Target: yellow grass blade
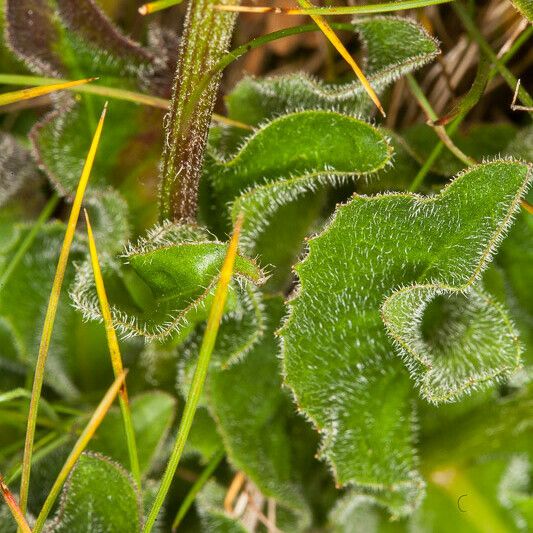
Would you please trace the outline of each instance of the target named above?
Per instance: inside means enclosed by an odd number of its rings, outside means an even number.
[[[528,213],[532,215],[533,215],[533,205],[532,205],[525,200],[522,200],[521,203],[521,207]]]
[[[181,4],[184,0],[157,0],[159,1],[150,2],[143,5],[139,7],[138,11],[141,15],[145,15],[153,13],[176,5]]]
[[[11,512],[14,519],[17,524],[19,529],[24,533],[31,533],[31,529],[27,521],[14,496],[8,487],[5,483],[3,478],[0,474],[0,489],[7,505]]]
[[[365,90],[378,109],[384,117],[386,116],[385,112],[377,95],[363,72],[331,27],[324,17],[317,15],[310,15],[313,20],[322,31],[324,34],[350,66],[362,84]],[[311,8],[316,7],[308,0],[298,0],[298,3],[304,8]]]
[[[214,113],[212,115],[212,120],[221,124],[235,127],[246,130],[253,131],[253,127],[249,125],[239,121]]]
[[[127,371],[123,371],[117,377],[100,402],[86,426],[75,444],[50,491],[37,518],[33,531],[33,533],[40,533],[49,514],[59,494],[64,483],[75,464],[106,415],[110,408],[116,396],[123,386]],[[105,490],[105,486],[100,489]]]
[[[239,471],[235,476],[232,481],[225,496],[223,504],[224,509],[230,516],[233,512],[233,506],[234,502],[246,480],[246,478],[243,472]]]
[[[39,403],[44,376],[45,367],[62,286],[71,246],[80,212],[83,197],[89,179],[99,142],[107,109],[106,103],[94,135],[90,149],[84,165],[72,207],[63,243],[61,250],[45,317],[36,365],[29,410],[22,468],[20,495],[20,507],[24,513],[26,510],[29,486],[32,453]]]
[[[45,95],[50,93],[75,87],[86,84],[99,78],[89,78],[75,81],[69,81],[36,87],[27,88],[2,94],[0,94],[0,106],[3,106],[17,102]]]
[[[85,209],[84,213],[87,225],[87,229],[91,261],[94,275],[95,283],[102,313],[112,365],[113,371],[116,378],[123,373],[123,367],[120,350],[116,333],[113,324],[112,317],[101,271],[93,232],[88,213]],[[126,384],[125,382],[119,393],[119,398],[126,436],[130,462],[130,467],[134,478],[140,487],[141,477],[136,442]]]
[[[227,297],[229,284],[232,276],[243,219],[241,214],[237,219],[222,268],[215,292],[200,350],[197,365],[192,380],[175,443],[153,504],[143,529],[143,533],[151,532],[167,494],[178,465],[193,422],[198,403],[205,381],[212,352],[215,344]]]

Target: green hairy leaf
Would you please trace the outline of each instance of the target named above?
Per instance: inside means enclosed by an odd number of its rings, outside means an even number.
[[[136,244],[127,247],[123,256],[117,259],[110,259],[102,265],[104,280],[108,291],[115,327],[126,336],[139,335],[154,339],[162,339],[170,334],[189,333],[196,323],[205,319],[228,245],[217,241],[209,240],[210,236],[200,228],[173,224],[168,222],[151,229],[146,237],[140,238]],[[87,261],[79,267],[72,291],[72,296],[75,306],[83,312],[86,318],[100,321],[100,311],[90,265]],[[235,264],[235,274],[239,281],[232,285],[227,305],[229,310],[243,304],[249,296],[248,284],[262,284],[264,276],[255,262],[242,256],[237,256]]]
[[[395,341],[413,379],[417,384],[423,397],[431,402],[438,403],[455,400],[463,394],[483,385],[508,377],[520,367],[521,347],[515,330],[506,311],[485,292],[474,286],[467,294],[459,293],[461,286],[454,291],[446,290],[437,284],[417,285],[398,290],[385,300],[382,307],[382,318],[388,332]],[[424,331],[423,316],[432,312],[440,313],[436,324]],[[428,310],[428,306],[433,306],[433,310]]]
[[[293,6],[274,7],[236,0],[166,0],[146,3],[108,0],[0,0],[0,533],[480,533],[533,532],[533,133],[529,79],[532,1],[407,0],[354,7],[298,0]],[[351,19],[335,17],[348,10],[358,15]]]
[[[384,134],[370,125],[352,117],[329,111],[308,111],[285,115],[269,123],[252,135],[233,158],[226,160],[213,160],[205,170],[213,191],[213,201],[220,207],[216,210],[221,213],[228,201],[233,222],[241,211],[245,216],[240,247],[252,256],[259,253],[264,263],[276,265],[276,280],[283,281],[282,275],[287,272],[310,226],[318,216],[324,201],[323,191],[328,184],[341,184],[361,176],[368,176],[386,166],[393,154]],[[283,230],[283,243],[278,237]]]
[[[66,483],[62,494],[58,512],[53,521],[52,529],[54,532],[87,533],[98,531],[129,532],[134,533],[140,531],[141,521],[140,496],[137,488],[130,477],[123,468],[101,455],[86,453],[81,456]],[[94,489],[99,486],[99,490]]]
[[[261,79],[247,78],[241,81],[227,98],[228,111],[231,118],[255,125],[282,113],[305,109],[332,109],[349,114],[368,113],[370,104],[362,86],[358,81],[339,85],[329,85],[303,74],[290,74],[282,76]],[[437,44],[418,24],[405,18],[393,17],[369,17],[354,21],[354,28],[360,39],[366,55],[366,65],[365,72],[371,84],[379,93],[401,76],[422,66],[435,58],[439,52]]]
[[[404,194],[387,194],[374,197],[355,196],[349,203],[338,209],[332,221],[320,235],[309,241],[309,255],[295,268],[302,285],[291,302],[289,318],[282,329],[284,374],[298,404],[322,435],[321,454],[331,466],[339,485],[354,484],[360,489],[375,493],[399,513],[409,511],[422,484],[416,470],[417,463],[413,446],[414,426],[410,383],[396,355],[403,359],[422,395],[431,394],[431,401],[439,402],[472,390],[510,373],[517,365],[517,348],[503,354],[473,354],[468,351],[469,335],[481,335],[489,341],[494,327],[504,338],[515,335],[503,309],[495,307],[476,324],[477,331],[472,333],[464,326],[486,307],[486,303],[470,299],[474,284],[504,235],[527,187],[531,173],[528,166],[510,161],[496,161],[473,168],[458,177],[438,195],[427,198]],[[462,292],[469,301],[466,323],[449,316],[441,327],[451,329],[453,337],[428,348],[422,331],[409,332],[419,352],[404,354],[395,344],[414,351],[413,347],[394,338],[398,328],[404,335],[409,329],[407,314],[411,309],[410,320],[419,322],[424,303],[438,295],[455,296]],[[435,396],[422,385],[437,379],[440,369],[433,370],[433,359],[439,352],[453,370]],[[331,256],[337,258],[334,266],[330,261]]]

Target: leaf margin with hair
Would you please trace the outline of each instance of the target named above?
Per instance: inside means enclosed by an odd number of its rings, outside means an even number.
[[[162,340],[170,336],[188,335],[196,323],[205,319],[217,279],[216,265],[222,264],[227,244],[213,239],[207,231],[199,227],[166,221],[149,228],[146,237],[140,237],[135,244],[127,244],[120,258],[102,258],[102,270],[104,278],[112,273],[124,283],[121,272],[128,263],[135,273],[137,284],[141,283],[144,291],[150,291],[149,297],[157,309],[160,301],[169,300],[164,293],[176,289],[176,274],[179,270],[180,276],[190,276],[188,283],[200,288],[193,294],[182,293],[179,308],[167,310],[164,321],[157,315],[157,321],[149,323],[147,319],[124,306],[115,305],[111,290],[109,296],[114,326],[123,337],[142,336],[147,339]],[[77,266],[77,271],[70,294],[74,307],[80,311],[86,319],[101,321],[94,283],[91,280],[90,264],[86,261]],[[246,297],[246,289],[254,285],[261,285],[265,280],[265,275],[254,260],[239,254],[235,262],[235,282],[230,285],[230,294],[233,300]],[[186,254],[190,254],[189,267],[198,265],[198,268],[185,268]],[[231,306],[229,301],[227,309]]]
[[[416,208],[404,231],[415,231],[411,226],[416,223],[416,209],[421,209],[423,203],[436,203],[436,198],[444,198],[442,191],[438,196],[425,198],[417,195],[401,193],[391,193],[368,197],[355,195],[348,203],[338,208],[333,218],[322,232],[308,242],[309,251],[306,257],[294,268],[300,280],[300,286],[288,303],[290,310],[287,318],[279,333],[282,340],[282,364],[285,384],[291,389],[298,407],[314,425],[322,435],[321,453],[332,469],[338,483],[355,485],[359,491],[370,493],[383,504],[388,504],[394,514],[407,514],[416,507],[417,493],[419,498],[423,483],[416,470],[417,462],[415,451],[413,447],[413,438],[416,425],[410,406],[411,402],[408,379],[398,362],[398,358],[387,353],[394,351],[380,318],[365,326],[365,331],[371,331],[373,336],[371,346],[382,344],[379,360],[369,364],[374,366],[373,376],[368,373],[369,362],[360,361],[359,371],[355,371],[355,359],[350,364],[350,348],[343,345],[348,339],[347,335],[337,342],[338,349],[334,351],[329,343],[328,354],[336,353],[335,357],[339,362],[336,369],[330,360],[325,361],[328,371],[327,379],[322,375],[320,387],[313,386],[312,378],[309,374],[311,367],[316,377],[319,365],[324,369],[324,359],[310,358],[309,346],[306,353],[302,340],[303,331],[307,337],[307,342],[312,344],[314,353],[320,353],[320,332],[328,331],[330,339],[336,337],[339,323],[352,324],[345,301],[343,310],[342,299],[334,298],[334,286],[328,286],[325,277],[326,272],[316,265],[317,258],[327,258],[332,254],[341,261],[343,256],[349,253],[348,233],[341,228],[347,223],[351,214],[359,213],[360,220],[364,220],[363,213],[373,218],[372,224],[377,224],[379,212],[372,209],[373,205],[383,204],[387,209],[387,215],[382,207],[382,216],[394,217],[391,207],[407,201],[404,210],[410,205],[419,202],[420,206]],[[393,420],[402,420],[398,428],[393,424],[386,428],[375,428],[374,435],[369,436],[367,424],[364,440],[357,432],[357,424],[341,431],[339,415],[343,413],[347,416],[350,410],[348,405],[361,407],[362,397],[354,398],[358,381],[356,375],[360,374],[360,383],[362,388],[358,396],[372,394],[379,394],[376,385],[378,381],[383,383],[387,372],[391,380],[390,371],[396,380],[402,380],[396,389],[398,408],[394,410]],[[495,172],[499,165],[514,166],[518,175],[510,178],[508,194],[513,196],[506,199],[509,205],[509,214],[507,218],[501,217],[504,228],[509,225],[517,208],[519,199],[526,189],[531,176],[531,168],[524,164],[510,160],[497,160],[471,169],[455,179],[445,190],[453,192],[476,171],[489,169]],[[315,312],[315,316],[325,317],[332,316],[334,324],[329,328],[322,323],[316,324],[302,313],[306,306],[318,305],[321,301],[326,303],[327,311]],[[366,464],[366,469],[375,475],[361,474],[366,471],[364,465],[359,462],[367,446],[371,446],[374,462],[377,456],[385,458],[386,466],[377,464],[372,461]],[[340,385],[344,395],[351,389],[353,394],[342,402],[334,394],[334,390],[327,392],[326,381],[328,379],[336,391]],[[371,312],[380,314],[382,300],[393,287],[381,289],[384,293],[375,297],[377,308]],[[340,239],[343,254],[339,258],[339,247],[335,247],[328,251],[320,249],[335,239]],[[352,288],[358,282],[342,271],[344,278],[343,286]],[[402,487],[413,494],[387,493],[387,489],[401,488],[402,484],[408,483]],[[340,434],[344,440],[344,444],[357,451],[342,450],[338,442]],[[341,372],[344,363],[346,374],[343,381],[332,371]],[[369,411],[364,416],[376,424],[376,414]],[[396,239],[400,240],[403,251],[408,234],[402,238],[396,232]],[[394,440],[395,455],[391,455],[384,447],[390,446]],[[384,412],[385,395],[380,400],[379,413]],[[374,243],[379,231],[368,237],[368,243]],[[356,332],[352,339],[359,347],[362,343]],[[338,306],[341,313],[340,317],[328,306]],[[395,404],[389,390],[386,397],[390,405]],[[321,393],[323,397],[323,404],[326,397],[327,409],[318,402]],[[298,376],[298,372],[302,372],[306,364],[309,369],[306,375]],[[332,398],[337,402],[337,414],[335,414]],[[365,268],[373,268],[366,257]],[[410,425],[408,433],[401,433],[406,425]],[[382,336],[378,339],[373,339],[380,330]],[[393,261],[388,267],[389,272],[395,266]],[[328,283],[335,283],[334,273]],[[322,289],[317,290],[316,283],[322,284]],[[373,283],[371,274],[366,283]],[[367,388],[372,386],[376,387],[371,393]],[[348,359],[343,363],[343,352]],[[403,268],[407,269],[412,268],[406,263]],[[354,306],[354,297],[348,298]],[[496,246],[496,242],[491,242],[492,249]],[[355,227],[353,220],[348,226]],[[407,280],[398,282],[405,285]],[[400,443],[403,457],[399,452]],[[359,253],[355,248],[351,253]],[[371,385],[370,378],[376,382]],[[485,263],[491,257],[486,256]],[[393,282],[387,278],[387,284]],[[389,425],[391,419],[385,419]],[[378,439],[385,439],[381,444]],[[380,224],[380,232],[384,230]],[[402,226],[398,223],[397,230]],[[351,261],[355,261],[353,254]],[[380,435],[375,434],[377,429]],[[362,231],[360,226],[358,234]],[[366,213],[370,209],[372,213]],[[476,185],[480,184],[478,179]]]
[[[240,248],[250,256],[260,255],[264,263],[275,265],[274,273],[276,285],[282,283],[310,227],[319,215],[327,187],[374,175],[391,162],[392,149],[384,132],[368,123],[351,116],[332,111],[320,110],[308,110],[286,114],[266,123],[247,138],[239,150],[229,158],[213,155],[206,166],[205,175],[212,188],[211,202],[218,207],[219,224],[224,224],[225,207],[229,206],[229,223],[234,222],[241,211],[245,216]],[[275,253],[270,253],[272,240],[276,243]],[[283,243],[277,235],[278,231],[284,231]],[[331,148],[334,144],[336,149],[333,155]],[[260,239],[266,239],[267,243],[261,243]]]
[[[506,381],[521,368],[522,346],[518,339],[518,334],[504,307],[480,287],[445,289],[437,284],[414,284],[397,290],[387,297],[381,307],[382,319],[385,326],[409,372],[424,399],[436,405],[459,400],[463,395]],[[437,346],[433,354],[424,340],[421,332],[423,315],[428,305],[437,297],[444,295],[455,298],[451,313],[462,314],[468,319],[472,319],[472,323],[462,324],[456,318],[441,334],[435,333],[432,340],[437,345],[455,337],[453,329],[464,327],[468,329],[473,337],[470,346],[462,346],[464,354],[469,349],[475,355],[467,360],[458,360],[456,365],[452,365],[451,358],[443,363],[446,348]],[[483,355],[495,350],[492,364],[484,369],[480,349],[486,348]],[[479,322],[486,320],[490,323],[490,327],[476,329],[476,317]],[[501,359],[498,365],[496,358]]]

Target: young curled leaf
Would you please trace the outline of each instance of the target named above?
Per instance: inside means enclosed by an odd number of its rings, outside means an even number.
[[[415,285],[396,290],[386,299],[382,307],[382,317],[387,330],[394,340],[405,363],[424,398],[434,404],[455,401],[464,394],[506,379],[520,368],[522,350],[517,333],[505,309],[479,287],[473,287],[465,292],[455,289],[444,288],[438,284]],[[431,312],[434,324],[424,324],[424,318]]]
[[[371,197],[357,196],[338,209],[332,221],[319,236],[309,241],[309,254],[296,268],[301,286],[290,303],[290,314],[280,333],[283,340],[282,357],[286,383],[292,390],[298,405],[322,435],[322,455],[331,466],[338,483],[355,485],[359,491],[372,494],[396,514],[405,514],[416,506],[423,484],[417,471],[417,458],[413,447],[414,423],[411,385],[381,318],[382,303],[401,287],[412,285],[436,285],[444,289],[465,291],[473,285],[487,265],[510,225],[531,179],[531,167],[511,160],[499,160],[470,168],[436,196],[426,197],[409,194],[384,194]],[[492,350],[479,352],[479,360],[466,358],[467,365],[458,365],[459,355],[438,363],[450,369],[448,379],[456,378],[456,392],[472,370],[490,373],[493,366],[516,367],[517,352],[498,354],[496,359]],[[490,334],[478,322],[486,321],[508,340],[512,334],[498,306],[486,314],[486,306],[474,302],[465,307],[472,316],[461,319],[461,327],[476,317],[477,334],[482,327],[486,340]],[[470,389],[480,384],[471,382]]]

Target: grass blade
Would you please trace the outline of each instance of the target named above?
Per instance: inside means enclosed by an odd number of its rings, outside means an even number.
[[[313,20],[336,49],[349,65],[352,69],[362,84],[365,90],[380,112],[384,117],[386,116],[385,112],[377,95],[365,75],[324,17],[317,15],[310,15]],[[310,8],[314,5],[308,0],[298,0],[298,3],[305,8]]]
[[[408,74],[406,77],[411,92],[423,110],[426,116],[428,125],[432,127],[441,141],[456,158],[466,165],[469,166],[476,164],[475,160],[462,152],[453,142],[443,125],[437,124],[438,118],[430,103],[427,99],[418,83],[412,75]]]
[[[99,426],[113,403],[116,396],[124,385],[126,371],[123,371],[115,380],[102,399],[97,407],[88,423],[75,444],[50,491],[37,518],[33,531],[33,533],[40,533],[44,525],[45,521],[55,502],[65,481],[75,464]]]
[[[93,138],[91,146],[83,168],[69,218],[65,235],[58,262],[44,322],[36,365],[29,410],[22,468],[22,473],[20,493],[20,504],[22,511],[26,512],[30,475],[32,451],[40,397],[43,383],[45,367],[62,286],[71,246],[74,236],[84,194],[90,175],[101,135],[107,108],[106,103]]]
[[[215,343],[227,296],[228,288],[232,275],[243,218],[241,214],[237,219],[234,230],[220,274],[199,353],[197,365],[192,380],[191,385],[178,431],[177,437],[154,502],[143,529],[143,533],[150,533],[166,497],[186,443],[206,377],[210,359]]]
[[[153,13],[176,5],[181,4],[184,0],[157,0],[159,1],[150,2],[143,5],[139,7],[138,11],[141,15],[145,15]]]
[[[408,188],[409,192],[414,192],[418,191],[432,167],[445,146],[440,138],[431,151],[431,152]],[[499,66],[493,64],[488,77],[488,82],[490,82],[497,72],[499,68],[505,68],[505,64],[512,58],[529,39],[533,34],[533,27],[529,26],[516,40],[509,50],[499,59]],[[477,104],[477,101],[469,100],[467,107],[453,119],[446,131],[447,135],[451,136],[456,132],[462,121],[470,110]],[[476,91],[475,94],[478,100],[482,97],[483,91]]]
[[[492,62],[511,90],[514,91],[518,84],[518,80],[506,66],[503,61],[499,58],[469,15],[468,11],[462,4],[457,2],[452,7],[472,40],[476,42],[482,51]],[[519,87],[517,91],[517,96],[525,107],[533,108],[533,99],[525,89],[524,87]]]
[[[475,106],[482,96],[488,83],[490,72],[490,63],[486,56],[482,54],[479,61],[476,76],[470,88],[467,92],[453,107],[450,111],[436,121],[435,124],[439,126],[444,126],[450,122],[451,120],[460,115],[465,115]]]
[[[89,78],[73,81],[62,81],[58,83],[54,83],[37,87],[32,87],[2,94],[0,94],[0,106],[3,106],[17,102],[34,98],[58,91],[77,87],[98,79],[99,78]]]
[[[123,373],[123,367],[121,355],[117,337],[112,321],[112,317],[107,296],[101,271],[94,237],[89,217],[85,209],[85,217],[87,225],[87,229],[91,261],[95,279],[95,283],[102,313],[111,360],[113,371],[116,378]],[[119,401],[125,429],[131,471],[136,482],[141,486],[141,480],[139,463],[136,442],[126,384],[125,382],[119,392]]]
[[[397,2],[375,4],[356,6],[321,7],[289,8],[270,6],[240,6],[218,5],[215,8],[222,11],[241,12],[263,14],[267,13],[289,15],[322,15],[326,16],[347,15],[373,14],[420,8],[451,2],[454,0],[402,0]]]
[[[532,215],[533,215],[533,205],[532,205],[525,200],[522,200],[521,203],[521,207],[528,213]]]
[[[168,110],[170,106],[169,100],[138,92],[99,85],[92,84],[90,85],[71,85],[67,88],[75,92],[90,94],[153,107],[164,110]],[[2,73],[0,76],[0,84],[45,86],[51,83],[72,83],[65,80],[27,75],[6,74]],[[233,120],[218,114],[213,114],[213,120],[218,122],[243,129],[252,130],[250,126],[241,122]]]
[[[172,524],[171,529],[172,533],[176,531],[179,525],[194,501],[198,493],[209,479],[225,455],[225,450],[221,447],[213,456],[192,487],[183,501]]]
[[[5,501],[12,514],[12,515],[18,526],[19,530],[25,533],[31,533],[31,529],[27,521],[14,496],[8,487],[5,483],[3,478],[0,474],[0,488]]]

